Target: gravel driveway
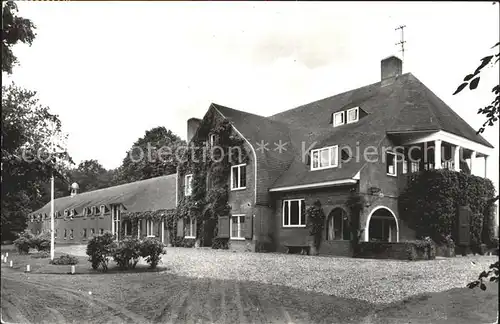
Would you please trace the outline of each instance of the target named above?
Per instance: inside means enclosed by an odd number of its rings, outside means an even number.
[[[285,286],[349,298],[356,298],[378,304],[394,302],[420,293],[442,291],[457,287],[463,287],[470,281],[476,279],[479,273],[499,258],[495,256],[474,256],[450,258],[438,258],[432,261],[419,261],[415,262],[391,260],[379,260],[282,254],[278,253],[243,253],[220,250],[185,248],[167,248],[167,253],[162,260],[169,273],[190,277],[238,280],[246,280]],[[85,246],[66,246],[57,248],[58,252],[85,256]]]

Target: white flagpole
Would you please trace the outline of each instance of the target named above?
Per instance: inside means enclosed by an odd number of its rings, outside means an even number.
[[[54,219],[54,176],[52,171],[51,180],[51,204],[50,208],[51,222],[51,251],[50,249],[51,260],[54,260],[55,248],[54,243],[55,238]]]

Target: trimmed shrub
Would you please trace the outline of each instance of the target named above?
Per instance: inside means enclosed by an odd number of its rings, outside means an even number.
[[[183,247],[190,248],[194,247],[196,243],[196,239],[189,238],[185,238],[183,242]]]
[[[57,265],[74,265],[78,264],[78,259],[74,256],[66,254],[65,254],[53,259],[50,262],[50,264]]]
[[[19,236],[13,243],[17,250],[19,254],[28,254],[30,249],[33,245],[33,241],[34,235],[28,230],[24,230]]]
[[[39,252],[35,254],[31,255],[31,258],[39,259],[40,258],[46,258],[50,257],[50,252],[48,251],[42,251],[40,252]]]
[[[127,237],[118,243],[118,244],[113,253],[113,259],[117,264],[119,268],[124,269],[131,269],[135,268],[138,262],[141,255],[141,242],[139,239],[132,237]]]
[[[428,260],[435,259],[436,253],[436,249],[434,244],[429,238],[424,240],[402,242],[360,242],[358,252],[353,256],[364,258],[390,259],[407,260],[415,261],[416,260]]]
[[[436,255],[436,247],[433,241],[428,237],[427,237],[422,240],[420,240],[405,242],[407,246],[408,259],[413,261],[414,260],[422,259],[429,260],[435,259]]]
[[[212,249],[225,249],[225,250],[229,249],[229,238],[214,238],[212,242]]]
[[[92,268],[96,271],[100,266],[103,272],[107,271],[108,267],[109,260],[112,256],[116,246],[115,242],[114,235],[109,232],[106,232],[102,235],[95,236],[88,242],[87,246],[86,253],[89,257],[88,261],[91,262]]]
[[[45,233],[41,233],[33,238],[32,241],[32,247],[36,249],[38,250],[36,251],[50,251],[50,243],[51,236],[50,238],[50,233],[46,232]]]
[[[161,255],[166,253],[165,246],[162,242],[155,238],[147,238],[140,244],[140,256],[146,259],[146,262],[150,264],[150,268],[155,269],[158,264],[161,260]]]

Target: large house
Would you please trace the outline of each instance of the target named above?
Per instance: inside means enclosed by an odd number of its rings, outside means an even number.
[[[479,162],[485,164],[494,147],[411,73],[402,74],[402,61],[394,56],[381,60],[381,78],[378,82],[317,101],[267,117],[261,116],[214,104],[210,106],[203,119],[191,118],[188,122],[188,142],[199,140],[214,142],[211,133],[205,134],[203,139],[197,138],[199,126],[209,122],[214,130],[223,119],[229,121],[235,135],[243,139],[245,148],[250,154],[246,163],[233,165],[231,171],[229,197],[230,215],[218,218],[218,237],[228,237],[232,248],[250,248],[254,250],[285,251],[287,245],[306,245],[307,235],[305,209],[318,199],[326,215],[324,239],[319,252],[323,254],[348,255],[350,234],[346,227],[349,213],[346,203],[352,189],[369,198],[361,216],[362,241],[375,240],[393,242],[415,239],[415,233],[401,218],[397,203],[398,196],[405,185],[407,175],[420,170],[446,168],[470,173],[470,165]],[[183,172],[177,171],[177,202],[191,194],[193,177],[189,171]],[[196,220],[186,219],[182,227],[185,233],[177,232],[192,240],[196,235]],[[396,153],[395,146],[404,147],[401,156]]]
[[[70,196],[62,197],[54,200],[55,220],[55,243],[84,244],[92,237],[108,231],[114,234],[120,239],[126,236],[137,236],[138,238],[155,237],[164,242],[169,242],[169,233],[166,229],[165,219],[175,211],[175,174],[135,182],[78,194],[78,186],[73,184]],[[35,234],[50,230],[50,201],[45,206],[29,215],[28,229]]]
[[[202,244],[208,246],[217,238],[228,240],[232,249],[260,251],[285,251],[287,246],[306,245],[309,234],[306,225],[306,208],[319,201],[326,216],[322,243],[319,250],[321,254],[350,255],[349,209],[346,205],[352,191],[368,198],[359,219],[363,242],[373,240],[395,242],[415,239],[415,232],[402,220],[398,206],[398,196],[406,185],[407,176],[420,170],[445,168],[470,173],[471,164],[483,162],[486,177],[488,157],[494,148],[459,116],[411,73],[402,74],[402,60],[392,56],[381,61],[381,78],[378,82],[267,117],[261,116],[214,104],[210,106],[203,119],[190,118],[187,122],[187,135],[189,144],[203,142],[216,145],[217,136],[215,132],[223,121],[229,122],[233,136],[239,138],[248,154],[244,163],[233,163],[227,181],[230,210],[227,215],[216,215],[217,225],[204,224],[199,230],[199,220],[187,217],[171,222],[174,213],[193,192],[194,177],[191,170],[179,168],[175,174],[78,194],[74,187],[72,195],[55,200],[55,234],[57,243],[84,243],[94,235],[109,231],[121,238],[127,235],[141,237],[156,237],[166,243],[177,245],[203,238]],[[35,233],[50,229],[50,202],[30,215],[28,228]]]

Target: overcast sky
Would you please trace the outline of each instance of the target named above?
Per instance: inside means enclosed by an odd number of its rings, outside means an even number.
[[[400,34],[395,28],[404,23],[406,46],[404,72],[411,72],[424,83],[476,129],[482,125],[484,117],[476,114],[478,108],[492,102],[491,88],[498,82],[498,70],[490,69],[485,71],[478,90],[452,95],[464,76],[476,68],[480,59],[491,52],[491,48],[499,39],[499,7],[491,2],[394,3],[332,2],[206,2],[18,2],[21,15],[33,20],[37,27],[37,37],[31,47],[21,45],[14,48],[21,64],[11,77],[16,83],[37,92],[42,103],[59,115],[65,132],[69,134],[68,151],[77,163],[85,159],[96,159],[107,168],[114,168],[120,165],[127,149],[151,127],[164,126],[182,137],[186,138],[186,120],[190,117],[202,117],[212,102],[266,116],[380,80],[380,59],[397,53]],[[484,136],[498,149],[499,125],[487,129]],[[498,187],[498,152],[490,159],[491,177]]]

